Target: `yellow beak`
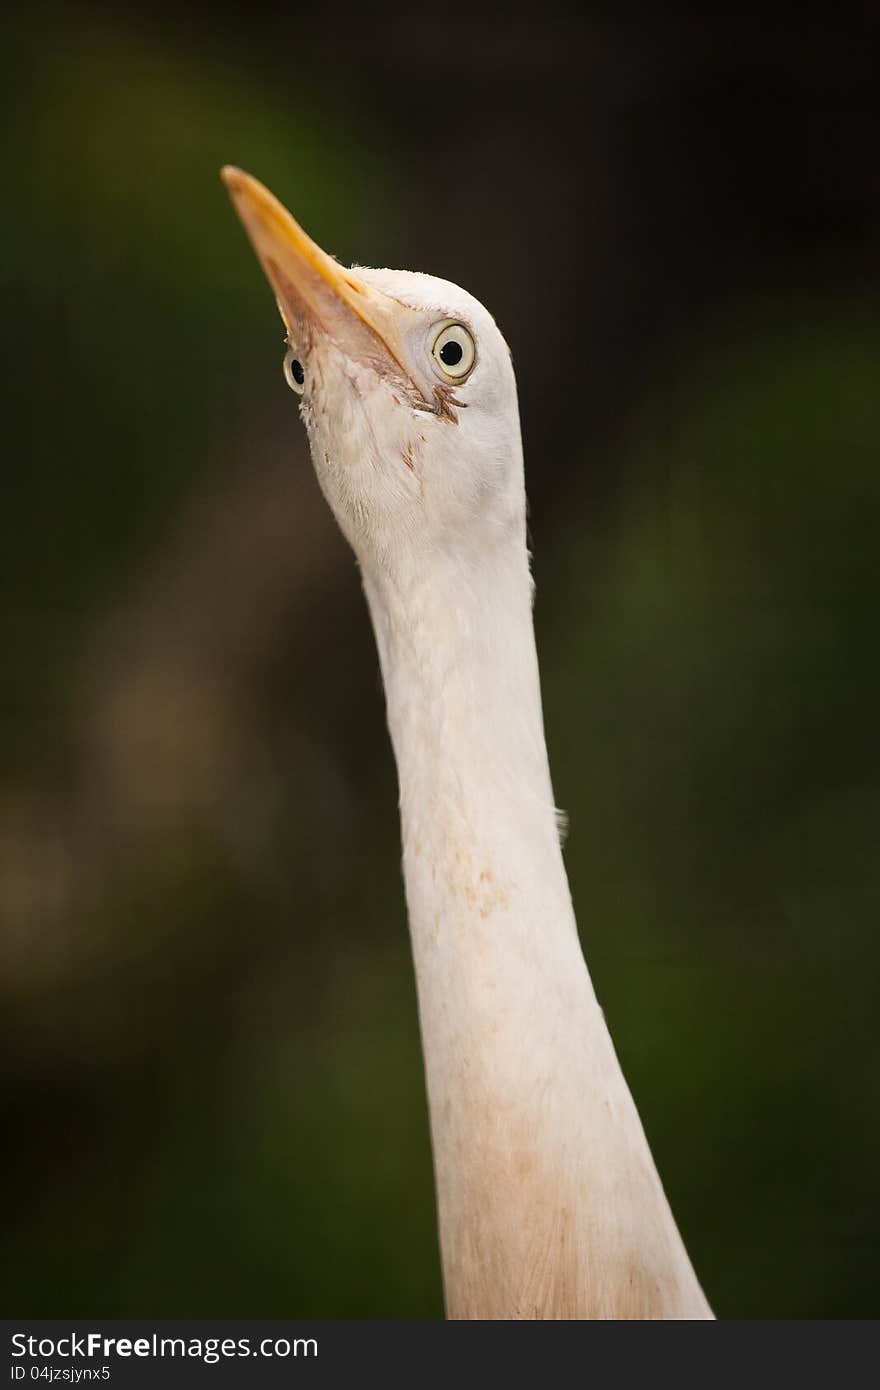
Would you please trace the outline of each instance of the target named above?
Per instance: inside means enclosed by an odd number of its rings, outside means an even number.
[[[378,354],[390,360],[411,386],[415,385],[406,366],[401,328],[409,310],[369,285],[322,250],[267,188],[252,176],[233,166],[225,166],[221,175],[273,290],[293,348],[302,347],[316,328],[337,340],[344,339],[347,350],[374,362]]]

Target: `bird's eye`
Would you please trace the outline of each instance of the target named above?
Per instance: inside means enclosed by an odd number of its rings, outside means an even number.
[[[303,366],[292,348],[289,348],[285,354],[283,362],[283,372],[288,385],[298,396],[303,394],[305,375]]]
[[[472,371],[476,358],[476,348],[473,336],[463,324],[450,321],[445,321],[435,328],[432,349],[432,356],[441,375],[447,380],[462,382]]]

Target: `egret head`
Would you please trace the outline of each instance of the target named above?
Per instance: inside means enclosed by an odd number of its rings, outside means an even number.
[[[525,503],[515,379],[508,348],[488,311],[469,294],[449,282],[413,272],[344,268],[315,245],[278,201],[258,182],[237,169],[226,168],[224,179],[273,290],[288,334],[284,371],[289,385],[298,395],[318,481],[365,570],[408,568],[439,552],[465,558],[472,547],[482,550],[509,537],[523,543]]]

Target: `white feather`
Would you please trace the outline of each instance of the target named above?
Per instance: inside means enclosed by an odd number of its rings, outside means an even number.
[[[523,467],[515,382],[509,350],[486,309],[450,283],[411,273],[358,269],[363,281],[407,310],[407,369],[418,384],[430,373],[425,337],[435,322],[449,317],[469,325],[477,343],[477,364],[465,384],[454,388],[453,418],[414,407],[382,368],[349,355],[343,339],[314,337],[308,362],[304,413],[321,486],[358,558],[376,636],[399,775],[404,869],[429,1094],[446,1296],[451,1317],[711,1317],[675,1225],[590,981],[575,927],[545,746],[533,627]]]

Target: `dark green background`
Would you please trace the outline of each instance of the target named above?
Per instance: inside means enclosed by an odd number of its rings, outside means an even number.
[[[713,1306],[725,1317],[876,1315],[877,1201],[878,753],[877,552],[880,330],[875,292],[880,204],[871,121],[871,28],[590,10],[581,17],[469,8],[308,11],[139,4],[126,11],[55,5],[12,20],[6,56],[4,459],[0,586],[0,938],[4,1192],[3,1308],[13,1315],[439,1317],[441,1308],[427,1126],[397,842],[396,793],[373,643],[353,563],[319,496],[281,364],[281,331],[270,296],[216,176],[227,160],[253,170],[343,260],[421,268],[459,281],[489,304],[511,342],[520,385],[538,596],[536,615],[556,795],[572,821],[566,855],[588,961],[675,1210]]]

